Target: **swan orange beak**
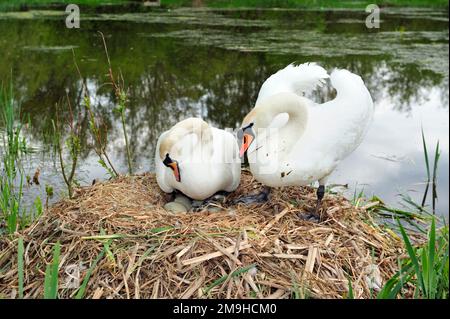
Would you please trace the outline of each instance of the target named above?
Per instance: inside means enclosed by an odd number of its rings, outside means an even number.
[[[181,182],[181,178],[180,171],[178,165],[179,164],[175,161],[174,161],[170,163],[169,166],[173,171],[173,173],[177,182]]]
[[[240,149],[239,156],[242,157],[243,157],[245,153],[248,149],[253,140],[253,136],[250,134],[244,134],[243,137],[243,141]]]

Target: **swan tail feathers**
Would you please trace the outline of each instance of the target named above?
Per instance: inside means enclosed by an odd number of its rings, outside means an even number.
[[[263,83],[258,95],[258,100],[283,92],[290,92],[301,96],[305,93],[310,92],[318,86],[323,86],[326,82],[326,80],[329,76],[326,70],[322,67],[315,63],[304,63],[299,65],[291,64],[272,75]]]
[[[349,71],[344,69],[336,69],[331,73],[330,77],[330,81],[333,87],[336,89],[338,97],[346,98],[347,96],[349,100],[358,102],[358,104],[364,106],[369,109],[373,111],[373,100],[371,95],[364,82],[360,76]]]

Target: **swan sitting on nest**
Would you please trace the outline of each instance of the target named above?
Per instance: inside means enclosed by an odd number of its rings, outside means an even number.
[[[241,168],[236,139],[232,133],[209,126],[206,122],[198,118],[189,118],[178,123],[169,130],[161,134],[157,143],[155,158],[156,176],[159,187],[166,193],[173,193],[176,189],[192,199],[199,200],[205,200],[219,191],[232,192],[239,186]]]
[[[361,77],[346,70],[336,70],[329,76],[323,68],[313,62],[296,66],[292,64],[272,75],[262,84],[255,106],[244,119],[238,134],[240,141],[240,156],[247,155],[251,171],[256,180],[270,187],[306,185],[319,181],[316,210],[309,216],[317,219],[321,201],[324,196],[327,178],[341,161],[354,151],[362,141],[371,121],[373,113],[373,101]],[[324,84],[326,78],[330,78],[332,86],[337,90],[337,98],[322,104],[317,104],[302,95]],[[267,198],[268,189],[262,198]]]

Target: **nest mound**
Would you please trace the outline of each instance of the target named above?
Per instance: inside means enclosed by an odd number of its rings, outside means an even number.
[[[299,219],[298,214],[315,205],[315,189],[308,187],[290,187],[272,190],[270,201],[256,205],[223,205],[223,210],[216,212],[192,212],[175,214],[165,211],[162,207],[167,201],[165,194],[160,191],[153,173],[129,177],[121,177],[115,180],[77,189],[75,198],[62,200],[48,209],[37,221],[19,235],[24,238],[24,298],[39,298],[43,296],[45,268],[52,260],[54,244],[59,241],[61,245],[58,298],[73,298],[81,281],[90,273],[90,277],[85,292],[84,298],[342,298],[348,294],[350,281],[355,298],[370,298],[397,270],[397,258],[404,252],[402,244],[395,234],[377,225],[365,208],[356,208],[346,199],[338,195],[326,194],[322,211],[324,218],[320,224]],[[18,287],[17,240],[5,237],[0,240],[0,296],[16,298]],[[237,191],[228,196],[227,200],[256,191],[262,187],[248,173],[243,172],[241,184]]]

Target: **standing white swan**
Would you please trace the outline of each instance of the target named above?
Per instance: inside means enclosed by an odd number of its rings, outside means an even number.
[[[161,134],[158,140],[155,155],[156,176],[158,185],[164,192],[171,193],[176,189],[193,199],[204,200],[219,191],[233,192],[239,185],[241,168],[238,152],[238,146],[235,138],[232,133],[209,126],[206,122],[198,118],[189,118],[178,123],[169,130]]]
[[[251,173],[258,181],[271,187],[307,185],[319,180],[319,187],[317,191],[317,205],[313,215],[317,217],[319,207],[325,192],[325,186],[327,178],[341,161],[355,150],[362,141],[373,116],[373,101],[361,77],[346,70],[336,70],[329,76],[323,68],[313,62],[296,66],[292,64],[269,77],[261,87],[255,107],[244,119],[238,136],[241,140],[240,156],[247,152]],[[301,95],[324,83],[326,78],[330,78],[332,86],[337,90],[337,98],[322,104],[317,104]]]

